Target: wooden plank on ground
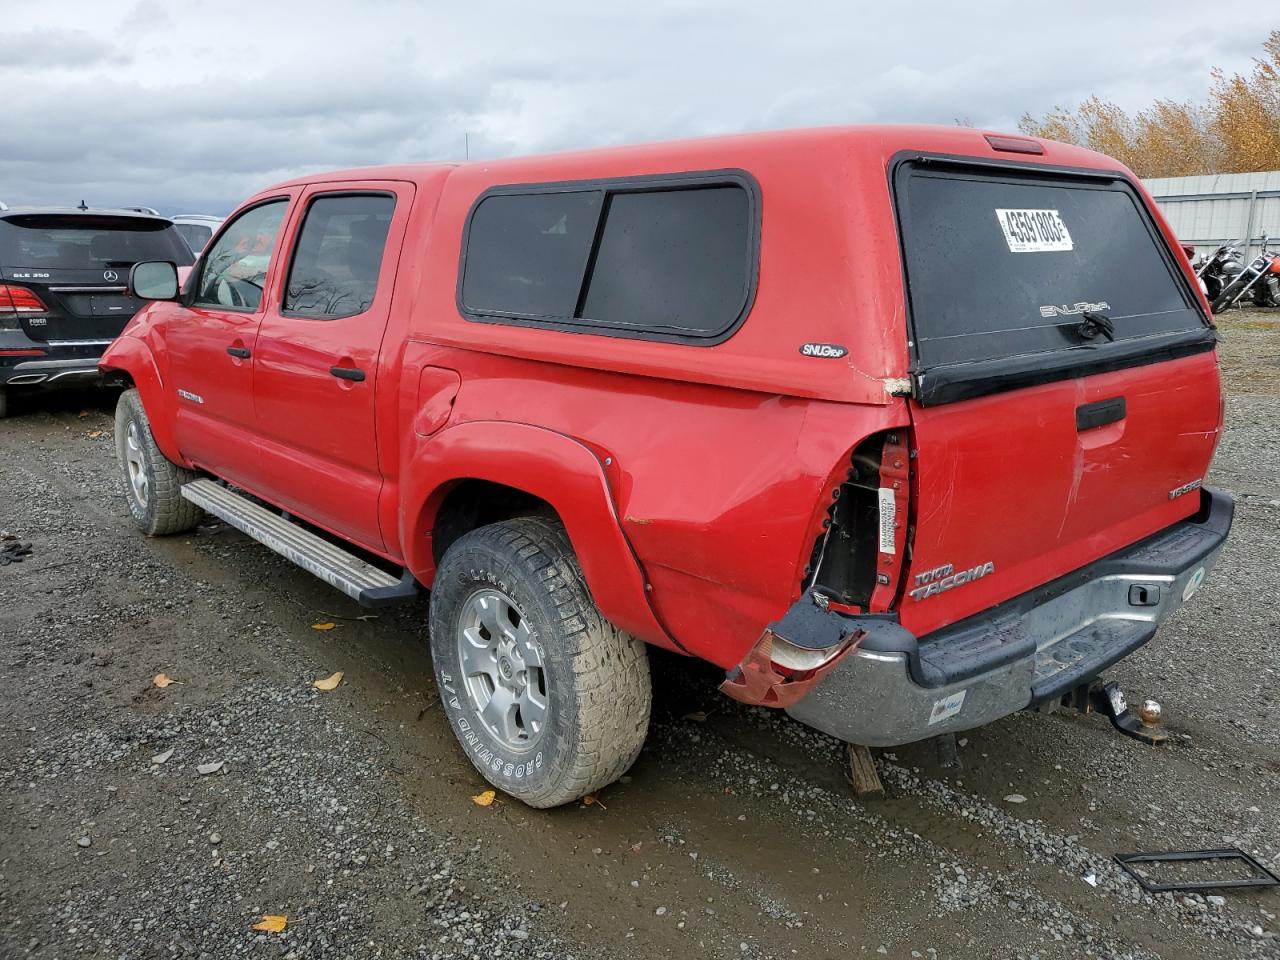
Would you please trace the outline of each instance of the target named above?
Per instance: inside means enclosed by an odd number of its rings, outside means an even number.
[[[872,799],[883,798],[885,794],[884,787],[875,765],[870,749],[866,746],[855,744],[847,744],[848,769],[849,775],[856,796],[862,799]]]

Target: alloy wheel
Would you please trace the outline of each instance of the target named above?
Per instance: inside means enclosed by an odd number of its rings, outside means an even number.
[[[126,434],[124,455],[128,480],[132,493],[139,505],[145,508],[148,502],[149,490],[149,483],[139,427],[136,420],[130,420]]]
[[[457,646],[461,671],[467,696],[482,725],[503,746],[512,751],[526,750],[541,738],[550,715],[542,652],[525,617],[513,600],[500,590],[486,587],[473,593],[463,605],[457,632]]]

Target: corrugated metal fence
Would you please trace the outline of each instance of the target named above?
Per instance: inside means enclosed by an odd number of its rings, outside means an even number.
[[[1280,171],[1255,173],[1208,175],[1168,178],[1154,178],[1143,181],[1181,241],[1195,245],[1198,251],[1215,248],[1225,242],[1247,240],[1248,248],[1246,260],[1259,250],[1263,233],[1272,239],[1271,250],[1280,250]]]

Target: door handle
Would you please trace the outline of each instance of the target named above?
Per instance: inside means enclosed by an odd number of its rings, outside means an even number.
[[[243,359],[247,359],[251,356],[251,352],[248,348],[231,346],[226,348],[226,352],[233,357]]]
[[[362,369],[348,367],[332,366],[329,372],[335,377],[345,380],[357,382],[361,382],[365,380],[365,373]]]
[[[1126,398],[1122,396],[1077,406],[1076,411],[1076,429],[1080,432],[1119,421],[1125,418],[1127,414]]]

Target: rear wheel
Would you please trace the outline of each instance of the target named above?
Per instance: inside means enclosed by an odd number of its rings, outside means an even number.
[[[196,478],[196,474],[170,462],[156,445],[137,389],[123,391],[118,400],[115,417],[115,445],[127,502],[138,527],[149,536],[173,534],[194,528],[202,516],[202,510],[181,496],[180,487]]]
[[[562,525],[553,520],[528,516],[480,528],[461,537],[444,555],[431,592],[430,638],[437,683],[452,727],[469,759],[492,785],[534,807],[552,807],[572,801],[608,785],[628,769],[639,754],[647,732],[651,698],[647,653],[642,642],[608,624],[593,603]]]

